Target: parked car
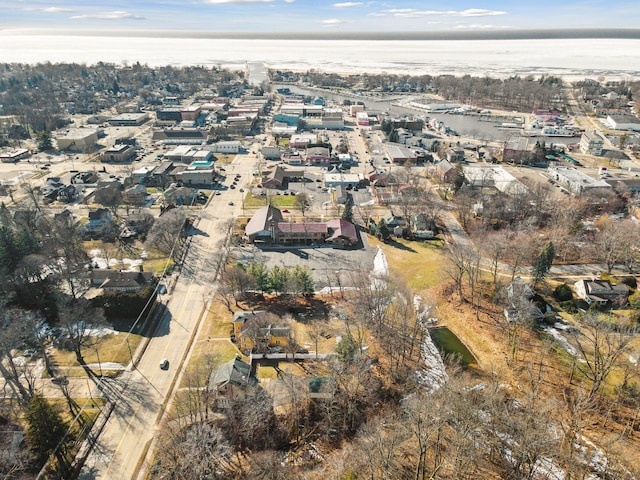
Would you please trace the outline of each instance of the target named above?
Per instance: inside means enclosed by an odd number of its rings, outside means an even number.
[[[58,375],[51,378],[51,382],[57,385],[68,385],[69,381],[67,377],[63,375]]]

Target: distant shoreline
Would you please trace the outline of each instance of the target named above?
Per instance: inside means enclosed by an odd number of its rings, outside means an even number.
[[[342,41],[349,40],[383,41],[448,40],[517,40],[564,39],[640,39],[640,29],[550,29],[471,31],[407,32],[342,32],[338,31],[326,32],[243,32],[164,30],[83,30],[28,28],[0,29],[0,33],[23,34],[106,37],[169,38],[219,39],[237,39],[308,40]]]

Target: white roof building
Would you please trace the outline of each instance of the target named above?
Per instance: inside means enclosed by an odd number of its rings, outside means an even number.
[[[607,117],[606,124],[611,128],[615,130],[627,130],[636,131],[640,132],[640,119],[632,115],[608,115]]]
[[[525,193],[529,190],[519,181],[501,166],[464,166],[463,169],[466,180],[474,187],[493,187],[503,193],[510,195],[515,195]]]

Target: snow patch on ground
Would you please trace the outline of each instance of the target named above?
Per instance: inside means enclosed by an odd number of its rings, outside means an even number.
[[[376,256],[374,258],[374,267],[372,273],[375,277],[383,277],[389,275],[389,270],[387,260],[385,254],[379,246]]]
[[[560,345],[563,348],[572,356],[577,356],[578,353],[568,340],[557,328],[547,326],[542,329],[554,338]]]
[[[101,362],[100,364],[98,363],[93,363],[87,364],[87,368],[88,367],[93,370],[103,368],[101,369],[112,370],[124,370],[127,368],[126,367],[119,363],[115,362]]]
[[[96,268],[104,269],[123,264],[129,266],[123,270],[132,271],[137,271],[140,265],[142,265],[143,259],[132,259],[128,258],[118,259],[110,259],[108,262],[102,255],[103,252],[99,249],[94,249],[89,252],[91,259],[91,264],[98,267]]]
[[[389,272],[388,265],[384,252],[378,246],[378,251],[374,259],[374,266],[370,276],[371,280],[372,288],[375,290],[382,290],[386,287],[387,283],[384,279],[389,276]]]
[[[435,319],[427,317],[431,311],[431,305],[427,304],[422,305],[422,298],[416,294],[413,299],[413,303],[416,313],[417,319],[420,324],[425,322],[432,323],[437,320]]]
[[[419,382],[424,386],[427,393],[433,393],[440,389],[448,380],[448,376],[441,356],[439,351],[427,332],[421,347],[421,356],[425,363],[425,369],[417,372]]]
[[[90,324],[86,330],[88,335],[94,337],[103,337],[111,334],[116,335],[120,333],[112,328],[106,327],[101,327],[93,328]]]

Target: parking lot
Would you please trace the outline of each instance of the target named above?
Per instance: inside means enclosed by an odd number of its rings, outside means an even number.
[[[359,249],[340,249],[329,246],[309,247],[277,247],[261,248],[251,245],[239,247],[236,252],[238,261],[244,263],[263,263],[269,268],[276,265],[282,267],[293,267],[297,265],[306,265],[312,273],[316,291],[320,290],[325,287],[347,287],[355,285],[357,276],[362,272],[369,273],[373,268],[373,260],[377,251],[369,246],[366,238],[360,231],[363,247]]]

